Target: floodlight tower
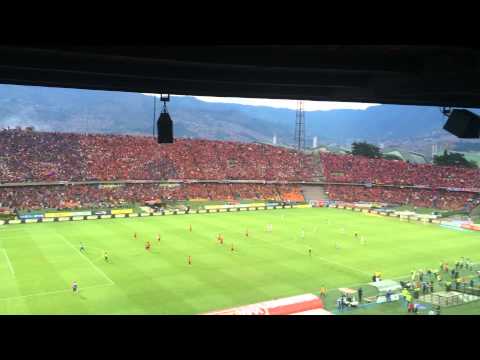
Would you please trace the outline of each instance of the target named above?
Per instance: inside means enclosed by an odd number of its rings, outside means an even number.
[[[305,150],[305,124],[304,105],[303,101],[297,101],[296,121],[295,125],[294,144],[299,151]]]

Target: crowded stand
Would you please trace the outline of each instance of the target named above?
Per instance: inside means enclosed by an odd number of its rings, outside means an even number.
[[[46,186],[0,187],[0,205],[21,208],[59,208],[71,206],[92,206],[115,205],[124,202],[144,202],[156,199],[177,200],[201,199],[212,200],[266,199],[301,202],[305,200],[298,183],[324,181],[329,199],[343,201],[373,201],[445,209],[460,209],[474,206],[480,187],[480,169],[412,164],[407,162],[327,153],[313,155],[273,145],[192,139],[178,139],[172,144],[157,144],[154,138],[144,136],[54,133],[38,132],[30,130],[0,130],[0,183],[13,183],[42,182]],[[158,181],[169,180],[179,184],[169,187],[159,184],[126,184],[117,187],[105,185],[54,185],[59,182],[106,181]],[[223,183],[234,180],[243,182]]]
[[[33,186],[0,187],[0,207],[24,210],[58,209],[73,208],[98,208],[119,206],[126,203],[134,203],[143,204],[149,202],[162,202],[172,200],[239,200],[243,199],[256,200],[292,201],[292,198],[303,201],[304,199],[300,187],[291,185],[236,184],[110,184],[104,185],[98,184],[90,185],[67,185]]]
[[[246,144],[234,142],[222,141],[179,139],[172,144],[157,144],[152,137],[120,135],[90,135],[36,132],[16,129],[0,131],[0,183],[99,180],[100,181],[119,180],[153,180],[176,179],[219,180],[253,180],[305,181],[318,179],[320,169],[315,169],[311,156],[294,150],[263,144]]]
[[[335,182],[364,183],[396,185],[419,185],[433,187],[480,188],[480,170],[461,167],[457,167],[437,166],[429,164],[413,164],[402,161],[379,159],[373,159],[361,156],[345,155],[338,155],[327,153],[322,153],[321,158],[325,177],[327,181]]]
[[[372,187],[345,185],[328,185],[326,188],[329,198],[345,202],[356,202],[360,201],[371,202],[377,202],[400,205],[409,205],[417,207],[422,207],[455,210],[470,210],[480,202],[477,194],[465,192],[450,192],[443,190],[420,189],[389,187]]]

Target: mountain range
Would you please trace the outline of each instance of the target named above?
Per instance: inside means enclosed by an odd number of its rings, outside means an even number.
[[[36,130],[66,132],[152,134],[154,115],[154,97],[136,93],[8,85],[0,85],[0,128],[33,126]],[[356,140],[364,140],[375,143],[413,141],[420,139],[456,139],[441,129],[445,121],[438,108],[430,107],[387,105],[377,105],[364,110],[336,110],[305,112],[307,144],[311,145],[313,136],[318,136],[318,143],[348,144]],[[271,142],[275,133],[280,144],[292,144],[296,110],[235,104],[204,102],[192,96],[173,96],[167,106],[173,120],[175,136],[225,140]],[[161,107],[157,101],[156,117]]]

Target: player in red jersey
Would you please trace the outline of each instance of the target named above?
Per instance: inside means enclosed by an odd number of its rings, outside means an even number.
[[[150,250],[151,246],[151,245],[150,241],[147,241],[145,245],[145,248],[148,252]]]

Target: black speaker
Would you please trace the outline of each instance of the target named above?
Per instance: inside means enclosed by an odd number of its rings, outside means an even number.
[[[157,122],[157,135],[158,143],[173,143],[173,123],[168,112],[162,112],[159,117],[158,121]]]
[[[454,109],[450,114],[448,119],[443,128],[447,131],[456,136],[460,138],[471,139],[480,138],[480,117],[477,115],[467,110],[463,109]]]

